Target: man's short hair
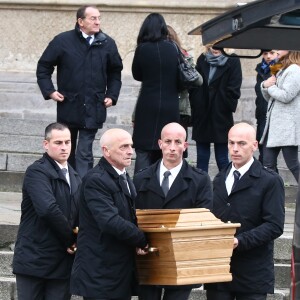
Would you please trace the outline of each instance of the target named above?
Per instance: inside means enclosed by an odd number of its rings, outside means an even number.
[[[52,130],[58,130],[62,131],[66,129],[69,129],[68,126],[62,123],[55,122],[50,124],[45,128],[45,134],[44,138],[49,141],[51,137],[51,134]]]
[[[85,17],[85,13],[87,8],[89,7],[93,8],[98,9],[96,6],[90,5],[83,5],[85,6],[81,6],[77,11],[76,18],[76,22],[80,17],[80,19],[84,19]]]

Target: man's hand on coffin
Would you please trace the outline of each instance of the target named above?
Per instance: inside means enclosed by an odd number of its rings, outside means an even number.
[[[137,255],[144,255],[148,254],[149,245],[147,244],[145,248],[141,249],[143,248],[136,248],[136,251]]]
[[[238,239],[236,238],[234,238],[233,247],[234,250],[238,245]]]

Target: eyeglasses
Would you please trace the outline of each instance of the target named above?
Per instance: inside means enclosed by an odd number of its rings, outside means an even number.
[[[83,19],[86,19],[93,22],[98,21],[102,20],[101,19],[101,16],[97,17],[92,17],[88,18],[84,17]]]

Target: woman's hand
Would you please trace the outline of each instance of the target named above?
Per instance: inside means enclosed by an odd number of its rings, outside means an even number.
[[[275,85],[277,80],[275,76],[273,74],[272,76],[268,78],[268,79],[263,82],[263,87],[265,88],[269,88],[271,86]]]

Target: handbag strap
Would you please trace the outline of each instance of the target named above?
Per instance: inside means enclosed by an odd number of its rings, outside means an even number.
[[[176,49],[178,54],[178,59],[179,63],[183,63],[184,62],[184,58],[183,54],[180,49],[176,42],[172,41],[172,43]]]

